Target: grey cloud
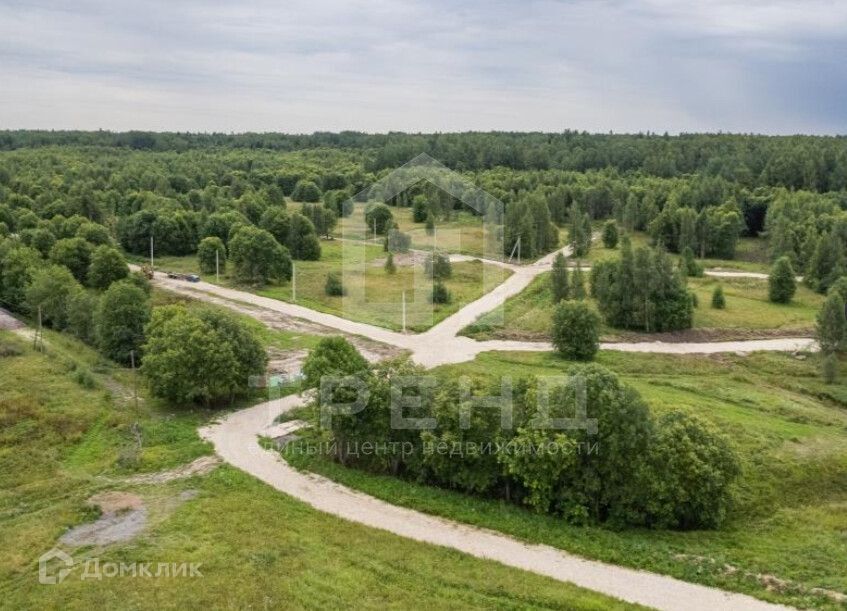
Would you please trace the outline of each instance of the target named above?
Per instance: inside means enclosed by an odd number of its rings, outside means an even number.
[[[93,2],[33,4],[0,0],[0,127],[293,131],[360,129],[365,131],[503,129],[654,131],[730,130],[779,133],[847,131],[847,69],[840,60],[847,45],[847,8],[822,0],[795,2],[662,0],[602,1],[367,1],[217,2]]]

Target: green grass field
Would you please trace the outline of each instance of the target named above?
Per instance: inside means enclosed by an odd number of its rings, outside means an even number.
[[[746,357],[722,355],[712,357],[648,355],[601,352],[598,361],[637,389],[657,414],[673,409],[694,413],[715,423],[731,439],[742,461],[743,474],[736,491],[737,500],[727,523],[720,530],[680,532],[570,526],[553,517],[535,514],[516,506],[384,476],[378,476],[344,468],[321,457],[289,452],[289,458],[300,468],[312,470],[373,495],[420,510],[504,532],[532,542],[542,542],[590,557],[669,574],[680,578],[753,594],[762,598],[804,607],[839,608],[831,599],[811,592],[814,587],[847,593],[847,384],[825,385],[820,379],[817,357],[795,358],[787,355],[759,353]],[[496,375],[562,375],[570,364],[549,353],[486,353],[471,363],[444,367],[439,371],[483,378]]]
[[[263,296],[288,302],[294,302],[316,310],[395,330],[402,330],[402,294],[406,292],[406,329],[413,331],[424,331],[503,282],[512,273],[505,269],[476,260],[452,264],[453,276],[444,282],[452,296],[451,304],[433,304],[428,301],[432,282],[424,275],[422,258],[413,265],[403,265],[401,255],[396,255],[397,273],[390,276],[383,268],[386,255],[381,245],[334,241],[322,241],[322,255],[319,261],[295,261],[296,287],[296,301],[292,283],[273,284],[257,289],[236,285],[225,270],[221,275],[220,284],[252,291]],[[199,269],[196,256],[162,257],[156,261],[157,270],[197,273]],[[347,297],[327,296],[324,288],[328,272],[340,272],[343,268],[345,281],[352,287],[360,286],[363,292],[357,293],[351,289]],[[203,274],[202,279],[217,284],[216,276]]]
[[[483,221],[480,217],[465,211],[457,211],[452,219],[437,221],[435,235],[427,235],[424,223],[415,223],[412,219],[412,209],[391,207],[392,213],[402,232],[410,234],[412,241],[412,248],[431,251],[434,247],[445,252],[466,254],[473,256],[488,257],[499,255],[488,251],[491,247],[486,248]],[[365,239],[370,240],[374,237],[371,229],[366,226],[364,215],[365,203],[356,204],[351,216],[340,219],[334,235],[348,239],[361,240]],[[381,241],[382,237],[378,235],[378,240]]]
[[[708,269],[715,269],[767,273],[770,267],[770,262],[767,239],[759,238],[742,237],[737,241],[735,258],[730,260],[709,258],[698,260]],[[620,247],[613,249],[606,249],[600,239],[594,241],[586,259],[590,262],[618,258],[620,253]],[[643,246],[649,246],[651,242],[649,235],[644,232],[634,232],[629,235],[633,249]],[[678,255],[671,253],[671,258],[678,260]],[[599,232],[602,222],[596,228]]]
[[[715,339],[740,339],[750,337],[764,337],[776,334],[788,334],[807,335],[813,332],[816,315],[823,301],[822,296],[799,284],[793,302],[786,304],[773,304],[768,299],[767,281],[758,279],[701,277],[688,279],[689,288],[697,295],[699,305],[694,311],[693,333],[686,332],[694,338],[699,334]],[[486,315],[464,330],[464,334],[480,339],[499,338],[548,339],[554,310],[549,283],[549,272],[540,275],[522,292],[506,301],[503,312],[502,324],[489,322]],[[723,288],[727,307],[721,310],[710,307],[713,289],[720,284]],[[635,334],[604,326],[602,332],[604,339],[611,340],[622,337],[631,337]]]
[[[28,343],[6,332],[0,334],[0,513],[0,544],[6,552],[0,560],[0,589],[4,608],[130,608],[134,609],[217,608],[279,608],[312,609],[337,606],[343,599],[363,608],[410,608],[424,600],[440,608],[519,609],[586,609],[633,608],[588,591],[447,550],[410,541],[322,514],[225,465],[209,474],[157,485],[121,483],[125,476],[178,466],[212,450],[196,436],[196,427],[213,415],[205,411],[173,410],[143,395],[138,409],[126,396],[131,374],[100,359],[94,352],[71,339],[46,332],[47,354],[34,353]],[[140,496],[148,510],[148,524],[135,540],[103,546],[89,545],[72,551],[76,566],[60,585],[39,585],[37,557],[54,547],[65,529],[97,518],[84,502],[94,493],[116,489]],[[202,577],[118,577],[81,580],[83,561],[98,558],[101,563],[199,563]],[[136,422],[142,432],[143,449],[135,453],[130,428]],[[89,371],[92,381],[80,383],[77,372]]]

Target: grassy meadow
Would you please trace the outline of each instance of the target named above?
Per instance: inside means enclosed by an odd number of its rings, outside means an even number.
[[[124,477],[175,467],[212,452],[212,448],[198,438],[195,428],[215,415],[207,411],[171,408],[147,397],[143,387],[138,408],[131,399],[131,373],[104,360],[74,340],[47,331],[47,353],[35,353],[28,342],[4,331],[0,336],[0,543],[7,552],[0,559],[0,594],[5,608],[269,608],[316,609],[334,605],[340,600],[354,600],[360,608],[410,607],[424,600],[445,609],[628,609],[633,607],[572,586],[332,518],[278,492],[225,464],[208,474],[159,484],[128,483]],[[72,550],[76,566],[60,585],[39,585],[37,557],[54,547],[67,528],[93,521],[98,514],[85,504],[92,494],[116,490],[140,496],[148,512],[146,527],[135,540],[107,545],[89,545]],[[95,558],[105,562],[199,563],[202,577],[184,578],[119,577],[81,580],[83,561]],[[134,426],[141,430],[141,448],[134,441]]]

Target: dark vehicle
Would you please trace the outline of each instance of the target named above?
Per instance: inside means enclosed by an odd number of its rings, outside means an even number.
[[[196,274],[187,274],[172,272],[166,272],[168,278],[172,279],[183,280],[195,283],[200,281],[200,277]]]

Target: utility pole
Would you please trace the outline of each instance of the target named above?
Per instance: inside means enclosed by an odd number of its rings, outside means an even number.
[[[405,333],[406,331],[406,293],[404,290],[402,293],[402,332]]]
[[[373,222],[373,238],[375,242],[377,239],[376,220],[374,217]]]
[[[151,233],[150,240],[150,261],[151,269],[154,269],[154,240],[152,235]]]
[[[219,274],[219,251],[220,250],[216,249],[216,280],[219,284],[220,281]]]
[[[35,332],[34,337],[34,341],[33,348],[37,350],[43,351],[43,339],[42,316],[42,307],[40,304],[38,307],[38,326]]]
[[[131,364],[133,379],[133,389],[134,403],[136,410],[138,407],[137,379],[137,374],[135,364],[134,350],[130,351]]]
[[[292,263],[292,301],[296,303],[296,266],[293,260]]]

